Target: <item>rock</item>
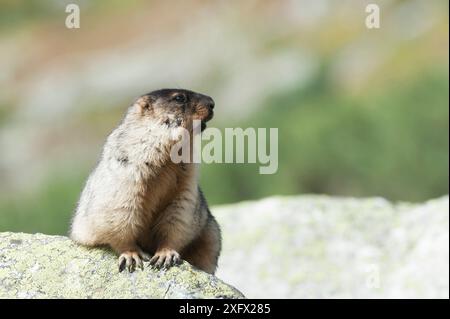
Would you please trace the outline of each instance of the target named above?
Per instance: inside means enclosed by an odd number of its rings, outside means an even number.
[[[0,233],[0,298],[176,298],[240,298],[244,297],[238,290],[224,283],[216,277],[195,269],[185,262],[178,267],[160,271],[147,268],[143,271],[137,270],[133,273],[123,272],[118,274],[117,257],[110,250],[97,248],[91,249],[79,246],[66,237],[37,234],[11,233]]]
[[[393,204],[381,198],[359,199],[318,196],[300,196],[296,197],[273,197],[258,201],[215,207],[212,210],[222,227],[223,239],[223,251],[219,261],[218,277],[239,288],[249,298],[449,298],[449,211],[448,196],[421,204]],[[243,298],[242,293],[215,277],[199,271],[184,263],[179,267],[158,271],[147,268],[143,271],[117,273],[117,256],[106,249],[89,249],[77,245],[65,237],[38,234],[0,233],[0,298]]]
[[[318,196],[301,196],[297,197],[275,197],[262,200],[214,208],[213,213],[221,224],[223,235],[223,251],[219,264],[218,276],[237,287],[249,298],[449,298],[449,211],[448,196],[421,204],[393,204],[381,198],[359,199]]]

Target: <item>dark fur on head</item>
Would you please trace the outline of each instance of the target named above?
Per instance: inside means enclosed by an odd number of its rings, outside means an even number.
[[[213,115],[214,101],[211,97],[191,91],[183,89],[160,89],[143,95],[135,102],[141,109],[142,116],[151,116],[154,118],[158,118],[164,123],[171,127],[180,126],[184,127],[189,130],[192,130],[192,122],[200,119],[202,132],[206,127],[206,122],[212,119]]]

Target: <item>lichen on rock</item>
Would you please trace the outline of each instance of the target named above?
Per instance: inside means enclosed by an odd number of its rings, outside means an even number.
[[[6,232],[0,234],[0,298],[245,298],[236,288],[226,284],[216,277],[193,268],[188,263],[184,262],[179,266],[164,270],[156,270],[147,266],[143,271],[139,269],[132,273],[125,272],[119,273],[117,265],[117,256],[108,249],[81,247],[64,236],[51,236],[40,234],[31,234]]]

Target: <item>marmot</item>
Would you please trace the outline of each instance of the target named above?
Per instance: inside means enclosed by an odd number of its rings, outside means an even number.
[[[72,221],[70,236],[75,242],[88,246],[97,246],[108,245],[119,254],[119,272],[126,268],[131,272],[137,267],[143,268],[143,261],[149,261],[151,265],[158,268],[171,266],[180,262],[180,258],[200,269],[209,273],[215,273],[221,248],[220,228],[210,211],[198,183],[197,164],[182,162],[177,164],[172,161],[170,155],[171,147],[179,140],[181,127],[193,136],[193,120],[201,120],[202,131],[213,115],[214,102],[211,97],[187,90],[177,89],[161,89],[141,96],[130,106],[122,122],[108,137],[98,164],[89,177],[83,190]]]

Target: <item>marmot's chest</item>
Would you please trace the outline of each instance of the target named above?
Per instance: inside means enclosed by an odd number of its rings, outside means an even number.
[[[157,215],[164,211],[167,206],[171,204],[186,187],[189,176],[183,168],[175,164],[171,163],[162,169],[157,176],[145,181],[145,185],[142,189],[141,195],[139,196],[142,201],[143,207],[146,213],[146,217],[150,219],[149,222],[157,217]]]

